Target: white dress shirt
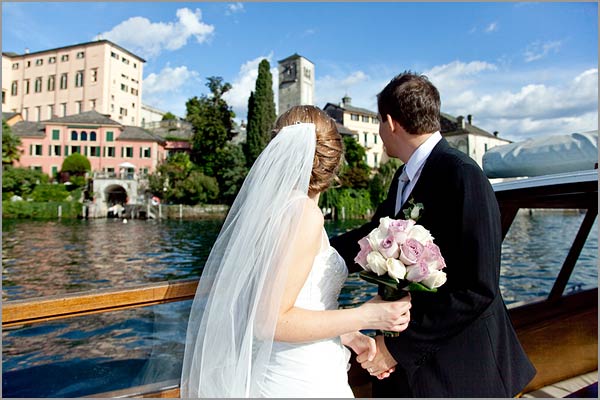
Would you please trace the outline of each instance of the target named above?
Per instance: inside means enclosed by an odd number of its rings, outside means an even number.
[[[416,149],[404,167],[404,170],[399,179],[403,178],[405,172],[409,180],[405,189],[402,181],[399,182],[396,203],[396,213],[399,211],[404,203],[409,197],[412,190],[416,184],[419,178],[423,167],[432,150],[442,138],[441,133],[437,131],[424,142]]]

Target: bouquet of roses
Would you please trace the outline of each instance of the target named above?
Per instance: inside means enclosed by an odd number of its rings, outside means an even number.
[[[406,291],[423,291],[434,292],[446,282],[446,274],[442,270],[446,265],[439,248],[434,242],[430,232],[421,225],[416,224],[422,205],[411,201],[412,207],[405,211],[406,220],[397,220],[386,217],[380,219],[380,225],[359,241],[360,251],[354,260],[365,270],[360,272],[361,278],[367,281],[378,285],[378,294],[385,300],[391,301],[400,299],[406,295]]]

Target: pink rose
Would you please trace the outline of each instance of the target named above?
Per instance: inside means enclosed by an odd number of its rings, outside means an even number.
[[[441,253],[439,248],[436,244],[432,243],[426,243],[423,254],[422,259],[428,263],[430,269],[440,270],[446,267],[445,261]]]
[[[358,264],[364,269],[366,269],[367,263],[367,255],[373,250],[370,245],[366,237],[359,240],[358,244],[360,245],[360,250],[358,254],[354,259],[354,261]]]
[[[389,224],[388,231],[393,235],[395,240],[398,244],[402,244],[406,240],[408,231],[415,225],[415,221],[411,220],[392,220]]]
[[[411,265],[417,263],[424,251],[424,247],[421,243],[414,239],[407,239],[400,247],[401,250],[400,255],[400,260],[406,265]]]
[[[380,244],[379,250],[382,255],[387,258],[397,258],[399,254],[399,247],[395,240],[393,235],[388,235]]]
[[[405,279],[412,282],[420,282],[428,277],[430,273],[427,263],[423,261],[419,261],[419,262],[413,265],[406,267],[406,274]]]

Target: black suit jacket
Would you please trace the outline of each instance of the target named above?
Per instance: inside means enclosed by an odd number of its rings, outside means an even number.
[[[408,329],[395,338],[385,338],[386,346],[398,363],[396,372],[383,381],[374,380],[373,392],[375,397],[512,397],[522,390],[535,374],[535,369],[522,349],[501,296],[499,286],[500,258],[502,240],[499,208],[491,185],[479,167],[470,157],[450,147],[443,138],[433,149],[409,198],[423,204],[423,211],[418,222],[430,231],[446,262],[447,282],[434,293],[416,292],[412,294],[411,322]],[[359,228],[332,239],[331,243],[344,258],[351,271],[361,270],[352,260],[359,250],[357,241],[378,225],[380,217],[404,218],[402,210],[395,216],[394,212],[400,168],[397,172],[387,198],[378,209],[372,221]],[[402,209],[409,206],[407,201]]]

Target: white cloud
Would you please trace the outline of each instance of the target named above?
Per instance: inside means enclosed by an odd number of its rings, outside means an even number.
[[[130,49],[135,53],[147,58],[156,57],[164,50],[176,50],[186,45],[190,37],[194,37],[199,44],[208,40],[214,32],[214,26],[203,22],[200,8],[193,11],[187,8],[180,8],[176,13],[178,20],[174,22],[152,22],[146,18],[138,16],[127,19],[108,31],[103,33],[102,36],[126,48]]]
[[[185,115],[185,102],[189,99],[201,84],[200,75],[198,72],[190,70],[186,66],[172,67],[168,65],[157,74],[153,73],[149,74],[143,81],[143,98],[145,103],[166,111],[170,111],[180,116]]]
[[[492,22],[485,28],[485,32],[488,33],[494,32],[498,30],[498,26],[497,22]]]
[[[524,58],[525,62],[530,62],[541,59],[546,56],[552,51],[557,54],[562,45],[562,41],[552,41],[544,43],[537,41],[530,44],[524,52]]]
[[[508,74],[519,76],[513,72],[499,71],[494,65],[482,62],[465,63],[456,61],[452,63],[435,67],[425,73],[439,89],[442,99],[442,111],[456,116],[470,114],[474,116],[474,124],[490,132],[499,131],[501,136],[513,140],[519,140],[529,137],[551,134],[561,134],[596,129],[598,120],[598,70],[593,68],[577,74],[572,74],[570,79],[565,81],[554,81],[519,84],[509,83],[497,85],[499,81]],[[540,76],[547,75],[541,72],[536,72]],[[529,74],[527,79],[533,79]]]
[[[385,85],[389,79],[381,80],[375,80],[368,74],[361,70],[357,71],[347,72],[342,71],[333,75],[329,74],[317,79],[315,85],[315,105],[323,109],[327,102],[336,104],[340,103],[342,98],[347,95],[352,99],[352,105],[376,111],[376,95]]]
[[[241,65],[238,74],[231,83],[232,87],[223,97],[232,108],[236,115],[236,121],[247,120],[247,109],[250,92],[255,90],[255,85],[258,74],[258,68],[259,64],[263,59],[267,59],[271,65],[270,71],[273,79],[274,102],[277,104],[278,72],[277,67],[272,65],[272,59],[273,55],[272,53],[267,56],[260,56]]]
[[[227,5],[226,13],[225,14],[229,16],[238,13],[242,13],[245,11],[244,6],[244,4],[240,2],[236,2],[238,3],[231,3]]]

